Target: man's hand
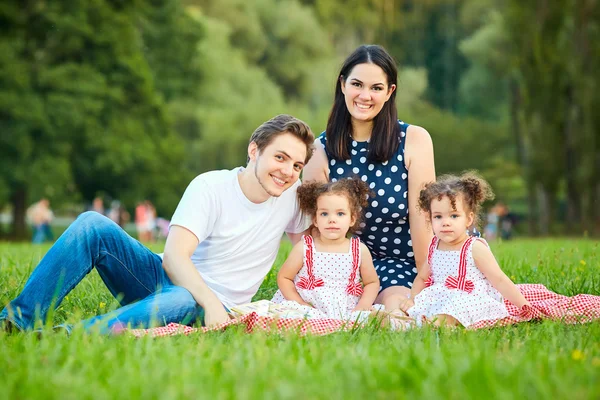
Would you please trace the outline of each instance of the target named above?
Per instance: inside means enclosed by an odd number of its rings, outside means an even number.
[[[205,326],[210,328],[214,326],[228,321],[231,319],[229,315],[226,311],[222,304],[220,303],[205,308],[205,315],[204,322]]]

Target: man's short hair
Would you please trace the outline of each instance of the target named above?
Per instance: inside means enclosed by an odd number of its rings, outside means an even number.
[[[302,121],[290,115],[285,114],[281,114],[263,123],[255,130],[250,139],[250,143],[255,142],[257,146],[258,151],[262,152],[275,138],[281,134],[288,133],[292,134],[304,143],[306,147],[306,152],[305,165],[309,161],[313,154],[314,150],[314,136],[309,126]]]

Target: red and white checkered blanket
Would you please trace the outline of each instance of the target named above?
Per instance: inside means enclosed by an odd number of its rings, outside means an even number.
[[[590,322],[596,319],[600,319],[600,296],[584,294],[580,294],[570,297],[555,293],[547,289],[544,285],[538,284],[518,284],[517,287],[528,301],[532,304],[519,309],[511,303],[506,300],[504,301],[510,315],[502,319],[481,321],[470,326],[469,329],[476,329],[509,325],[536,319],[548,319],[560,321],[567,324],[573,324]]]
[[[147,329],[132,329],[127,331],[138,337],[149,335],[154,337],[167,336],[182,334],[187,335],[191,333],[204,333],[210,331],[221,331],[232,326],[240,326],[245,325],[245,329],[247,333],[259,331],[282,332],[294,332],[302,336],[307,334],[316,335],[323,335],[341,331],[349,331],[361,326],[352,322],[330,319],[304,319],[278,318],[259,316],[255,311],[211,328],[204,327],[196,328],[175,323],[171,323],[165,326]]]
[[[571,297],[558,294],[551,291],[541,284],[521,284],[517,286],[532,306],[520,309],[505,300],[510,315],[504,319],[481,321],[469,327],[469,329],[478,329],[509,325],[536,319],[549,319],[556,320],[569,324],[586,323],[600,318],[600,296],[581,294]],[[182,334],[187,335],[191,333],[202,333],[210,331],[221,331],[231,326],[245,325],[245,330],[249,333],[257,331],[282,332],[294,332],[302,336],[307,334],[316,335],[324,335],[340,331],[348,331],[359,328],[361,324],[333,319],[299,319],[263,317],[254,312],[211,328],[195,328],[174,323],[161,327],[146,329],[132,329],[127,331],[138,337],[149,335],[155,337],[170,336]]]

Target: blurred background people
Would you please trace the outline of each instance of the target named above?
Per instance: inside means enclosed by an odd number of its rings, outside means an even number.
[[[93,199],[91,210],[99,213],[103,215],[105,215],[105,210],[103,201],[102,197],[98,196]]]
[[[503,203],[499,203],[499,231],[500,237],[504,240],[510,240],[513,236],[513,229],[516,222],[516,216],[511,212],[507,205]]]
[[[498,236],[499,212],[498,203],[491,208],[487,214],[486,223],[484,230],[484,235],[486,240],[490,241],[495,240]]]
[[[111,202],[111,206],[107,214],[108,217],[116,223],[123,228],[130,220],[130,216],[126,209],[122,205],[119,200],[114,200]]]
[[[50,208],[50,203],[48,199],[42,198],[37,202],[30,206],[27,212],[27,216],[32,226],[33,233],[32,240],[33,243],[41,243],[54,240],[54,236],[52,232],[50,224],[54,217],[53,213]]]
[[[154,242],[154,233],[156,226],[156,210],[152,203],[148,200],[139,203],[135,210],[135,222],[138,238],[142,242]]]

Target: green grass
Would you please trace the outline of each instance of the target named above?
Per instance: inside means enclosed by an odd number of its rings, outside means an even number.
[[[228,399],[300,399],[317,398],[332,399],[351,398],[370,399],[409,398],[496,399],[537,398],[600,399],[600,322],[574,326],[553,322],[541,322],[481,331],[423,329],[406,332],[392,332],[370,328],[352,333],[340,333],[322,337],[296,337],[292,335],[245,334],[240,328],[218,333],[154,339],[87,335],[77,332],[69,338],[51,334],[38,339],[32,334],[0,334],[0,399],[45,398],[49,399],[122,398],[167,399],[190,398]],[[600,249],[597,243],[586,240],[520,240],[515,242],[493,243],[492,247],[505,272],[518,283],[542,283],[552,290],[569,295],[580,293],[600,294]],[[31,271],[49,247],[0,243],[0,305],[4,305],[18,293]],[[94,271],[68,297],[54,315],[54,322],[75,321],[118,306]],[[276,291],[275,274],[272,270],[255,298],[269,298]],[[290,246],[284,243],[276,265],[280,266]]]

